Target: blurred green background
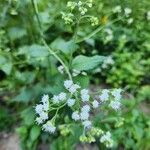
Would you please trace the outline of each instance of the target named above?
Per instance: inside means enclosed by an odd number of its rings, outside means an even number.
[[[65,25],[61,17],[61,12],[65,11],[67,0],[36,0],[39,11],[39,16],[45,38],[49,46],[53,48],[61,57],[65,61],[70,61],[70,56],[67,51],[75,51],[73,57],[82,54],[89,56],[96,54],[113,57],[113,63],[107,64],[102,67],[98,67],[89,72],[87,76],[80,78],[85,84],[95,85],[95,87],[120,87],[125,89],[126,93],[123,101],[125,109],[123,113],[124,123],[120,128],[116,128],[109,123],[105,123],[104,126],[111,130],[116,143],[113,149],[138,150],[150,150],[150,104],[149,100],[150,96],[150,34],[150,0],[144,0],[94,0],[94,6],[89,13],[99,18],[99,26],[106,25],[112,32],[112,38],[108,40],[107,32],[103,30],[91,38],[80,43],[76,44],[76,48],[67,41],[73,36],[73,30],[69,25]],[[16,132],[20,137],[20,144],[23,150],[30,150],[39,149],[39,145],[47,145],[47,149],[56,150],[67,150],[78,149],[80,144],[78,139],[80,132],[78,125],[73,128],[62,128],[61,132],[53,136],[43,133],[39,127],[34,123],[35,115],[33,106],[39,101],[43,93],[54,94],[62,88],[60,84],[64,78],[57,70],[58,62],[50,55],[45,47],[41,45],[40,38],[40,32],[39,27],[33,7],[32,0],[0,0],[0,133],[7,132],[5,133]],[[119,21],[107,26],[108,22],[120,17],[123,13],[115,14],[111,11],[119,4],[123,9],[128,7],[132,9],[131,17]],[[85,21],[80,24],[78,35],[82,37],[92,32],[97,27],[92,27]],[[97,147],[100,149],[107,149],[97,141],[90,149]],[[130,18],[134,19],[132,23],[127,23]]]

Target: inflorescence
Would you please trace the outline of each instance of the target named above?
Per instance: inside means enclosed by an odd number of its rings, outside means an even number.
[[[58,111],[63,108],[65,107],[69,107],[72,112],[72,114],[70,117],[73,121],[79,124],[84,127],[83,128],[84,133],[80,138],[80,140],[83,141],[94,142],[94,138],[89,134],[92,130],[92,135],[94,129],[100,131],[99,137],[101,134],[100,141],[100,142],[105,143],[107,147],[111,147],[113,143],[110,132],[105,132],[100,129],[95,128],[92,123],[93,113],[96,110],[100,109],[103,105],[108,105],[106,106],[116,111],[118,111],[121,107],[122,90],[120,89],[104,89],[99,92],[95,94],[90,93],[88,89],[82,89],[80,85],[75,83],[71,80],[65,80],[64,83],[65,92],[61,92],[57,95],[53,95],[51,99],[48,95],[44,95],[42,98],[41,103],[35,106],[35,111],[37,115],[36,122],[41,125],[43,130],[50,133],[54,133],[56,130],[56,120],[58,116]],[[50,116],[50,112],[54,111],[55,112],[54,116]],[[87,131],[87,135],[86,137],[85,135],[85,131]]]

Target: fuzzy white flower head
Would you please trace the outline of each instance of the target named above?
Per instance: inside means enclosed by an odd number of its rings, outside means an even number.
[[[43,123],[43,119],[41,117],[37,117],[36,120],[35,120],[38,125]]]
[[[102,143],[106,141],[110,141],[109,140],[111,137],[111,133],[108,131],[101,137],[100,142],[102,142]]]
[[[106,28],[105,31],[107,34],[112,35],[113,33],[113,32],[110,28]]]
[[[119,5],[117,6],[113,9],[114,14],[115,13],[120,13],[121,11],[121,6]]]
[[[53,103],[56,104],[60,102],[59,100],[59,96],[58,95],[54,95],[52,98]]]
[[[62,92],[57,96],[59,96],[59,100],[62,101],[64,101],[66,98],[66,93]]]
[[[79,113],[80,112],[76,111],[72,113],[72,119],[76,121],[80,119]]]
[[[48,113],[44,112],[41,112],[39,115],[42,120],[44,121],[48,119]]]
[[[76,84],[74,84],[68,89],[71,94],[74,94],[77,90],[78,88],[79,90],[80,86]]]
[[[87,95],[89,91],[86,89],[82,89],[81,91],[81,95],[85,95],[86,94]]]
[[[84,127],[85,128],[91,128],[92,124],[91,121],[87,120],[85,121],[83,121],[82,124]]]
[[[87,94],[83,94],[85,95],[81,95],[81,98],[83,102],[89,101],[90,96]]]
[[[95,100],[92,102],[93,108],[98,108],[99,104],[99,102]]]
[[[109,90],[105,89],[102,91],[102,93],[99,97],[103,103],[104,102],[107,101],[109,98]]]
[[[105,61],[106,61],[107,64],[114,64],[114,60],[113,60],[112,56],[108,56]]]
[[[127,21],[127,22],[129,25],[133,23],[133,18],[129,18]]]
[[[148,11],[146,16],[148,21],[149,19],[150,21],[150,11]]]
[[[89,113],[85,111],[82,111],[80,114],[80,119],[83,120],[88,120],[89,116]]]
[[[37,114],[41,114],[43,111],[43,105],[41,104],[39,104],[35,106],[35,111]]]
[[[84,105],[81,109],[82,112],[89,112],[90,110],[90,106],[88,105]]]
[[[71,99],[71,98],[67,100],[67,105],[70,107],[74,105],[75,103],[75,99]]]
[[[129,17],[129,16],[132,12],[132,10],[131,9],[127,7],[127,8],[124,9],[125,13],[125,16],[128,17]]]
[[[64,67],[62,65],[57,68],[60,73],[63,74],[64,72]]]
[[[66,89],[68,89],[73,85],[73,81],[71,80],[66,80],[65,82],[64,80],[64,85]]]
[[[106,143],[106,147],[112,147],[113,145],[113,140],[111,138],[111,134],[108,130],[100,139],[100,142],[104,143],[105,142]]]
[[[49,96],[46,94],[44,94],[41,101],[42,101],[43,104],[46,103],[50,102],[49,101]]]
[[[49,120],[46,124],[44,124],[42,129],[47,132],[52,133],[54,133],[56,129],[57,128],[53,125],[52,124]]]
[[[122,90],[123,89],[115,89],[110,93],[114,96],[115,100],[120,100],[122,96],[121,94]]]
[[[43,109],[44,111],[48,111],[49,109],[49,100],[47,103],[43,103]]]
[[[118,110],[121,108],[121,103],[119,101],[115,100],[116,101],[111,101],[109,105],[110,107],[117,111]]]

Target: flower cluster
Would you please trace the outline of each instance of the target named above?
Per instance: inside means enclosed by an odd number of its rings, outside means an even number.
[[[36,114],[40,115],[36,118],[36,122],[39,124],[42,124],[44,121],[48,119],[48,115],[49,105],[49,96],[48,95],[44,95],[42,98],[41,102],[42,103],[35,106],[35,110]]]
[[[127,8],[121,9],[123,8],[119,5],[117,6],[114,8],[113,7],[113,11],[112,9],[113,13],[121,14],[119,13],[124,12],[124,15],[127,19],[127,24],[130,24],[128,25],[132,24],[134,19],[130,17],[132,12],[131,8],[125,7]]]
[[[91,133],[80,137],[82,141],[87,141],[91,142],[95,141],[94,135],[101,135],[100,141],[106,144],[107,147],[111,147],[113,143],[113,141],[109,132],[104,133],[101,129],[95,129],[95,128],[92,123],[93,112],[94,110],[99,108],[104,104],[108,107],[113,109],[116,111],[120,109],[121,105],[121,99],[122,95],[121,94],[122,90],[120,89],[115,89],[111,90],[107,89],[104,89],[97,94],[93,97],[90,93],[88,89],[82,89],[80,85],[76,83],[75,83],[71,80],[66,80],[65,82],[64,80],[64,85],[66,92],[61,92],[57,95],[53,95],[51,99],[47,94],[43,96],[40,104],[36,105],[35,110],[36,114],[38,114],[38,116],[36,119],[37,124],[43,124],[42,127],[43,130],[50,133],[54,133],[56,130],[55,123],[56,117],[58,117],[58,110],[64,107],[69,107],[72,112],[71,116],[70,117],[77,123],[78,123],[83,126],[83,132],[87,131],[87,133]],[[56,111],[54,116],[50,119],[48,113],[51,111]],[[97,133],[93,132],[95,131],[99,132]]]
[[[107,145],[105,146],[109,148],[113,146],[113,141],[111,137],[111,134],[108,130],[105,134],[104,133],[100,139],[100,142],[103,143],[104,143]]]
[[[114,64],[114,60],[113,60],[112,56],[110,56],[106,57],[106,59],[104,61],[102,65],[103,70],[104,69],[109,68],[107,67]]]
[[[106,36],[105,40],[107,41],[105,42],[108,42],[112,40],[113,38],[113,32],[110,28],[106,28],[105,30]]]
[[[146,14],[147,21],[148,20],[150,20],[150,12],[149,10]]]
[[[93,6],[93,0],[87,0],[85,1],[77,1],[79,2],[68,1],[67,4],[68,12],[66,13],[62,12],[62,19],[64,19],[65,23],[66,24],[70,24],[74,22],[75,19],[76,21],[76,18],[74,14],[74,12],[77,13],[77,11],[80,15],[80,19],[78,18],[79,20],[83,17],[81,16],[87,15],[85,14],[89,11],[87,10]],[[99,21],[97,17],[92,16],[88,15],[89,20],[92,26],[94,26],[98,25]]]

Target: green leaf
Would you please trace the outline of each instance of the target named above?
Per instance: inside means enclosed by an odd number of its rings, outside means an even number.
[[[23,28],[17,27],[13,27],[8,30],[8,34],[11,40],[19,39],[20,38],[26,35],[27,33],[25,29]]]
[[[35,122],[34,118],[35,120],[35,113],[33,108],[32,107],[28,107],[30,108],[27,108],[21,112],[21,118],[23,119],[24,125],[30,126],[31,125]]]
[[[75,77],[74,81],[76,82],[74,83],[79,83],[79,85],[83,88],[87,88],[89,84],[89,77],[87,76],[82,76],[84,75],[80,76],[82,75]]]
[[[10,62],[7,63],[1,66],[1,68],[8,76],[11,72],[12,68],[12,63]]]
[[[66,41],[60,38],[58,38],[52,42],[51,47],[51,48],[55,50],[59,50],[63,52],[63,53],[67,55],[72,53],[76,51],[78,47],[79,46],[72,41],[74,40]]]
[[[30,89],[28,89],[24,87],[24,88],[21,89],[19,94],[15,97],[14,96],[13,101],[23,102],[27,102],[26,103],[30,101],[33,97],[33,91]]]
[[[78,56],[73,59],[72,66],[72,68],[78,70],[82,71],[85,70],[89,70],[93,69],[97,67],[104,61],[105,57],[103,56],[98,56],[98,55],[90,57],[85,56],[81,55]]]
[[[35,141],[39,136],[41,131],[40,127],[35,125],[35,126],[32,127],[30,131],[30,137],[31,141]]]
[[[11,72],[12,68],[12,64],[9,59],[3,56],[0,56],[0,70],[1,70],[7,74],[8,76]]]
[[[44,57],[48,56],[49,53],[46,47],[40,45],[34,44],[30,46],[28,46],[28,54],[32,57]]]

